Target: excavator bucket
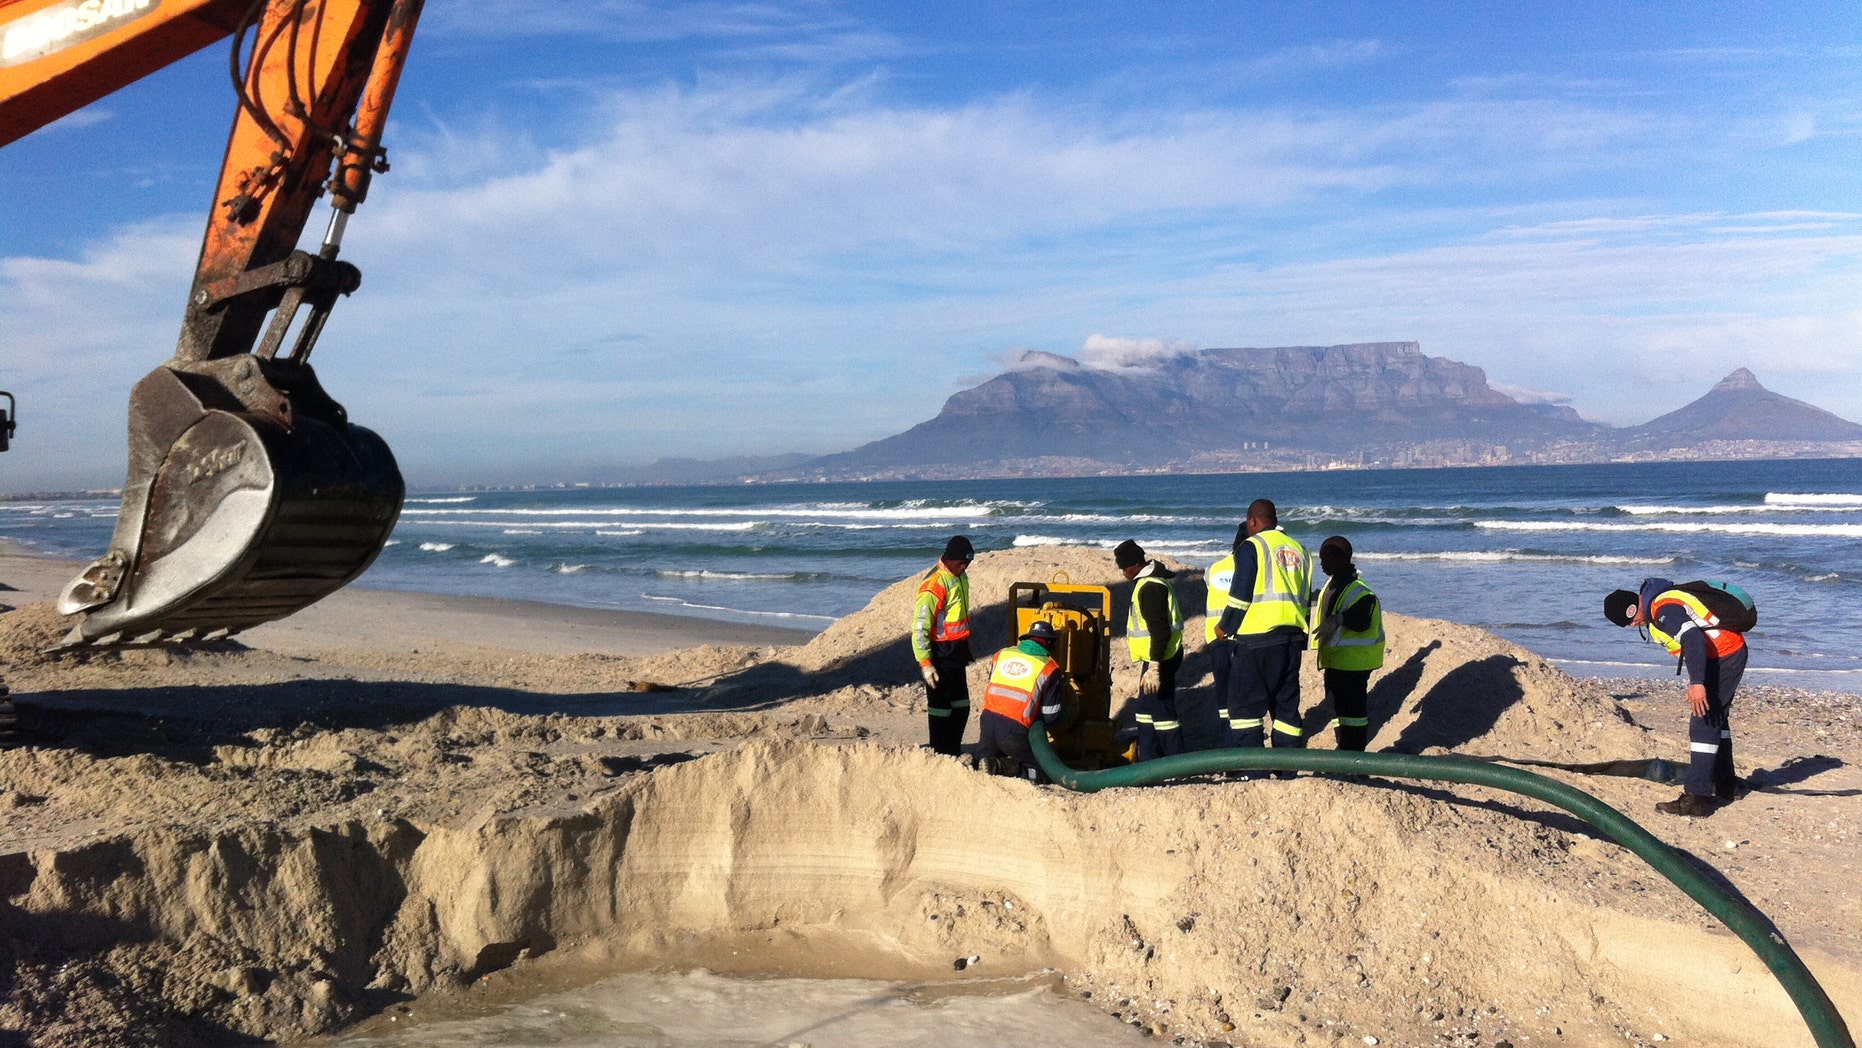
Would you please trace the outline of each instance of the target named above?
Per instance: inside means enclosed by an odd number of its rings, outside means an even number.
[[[363,572],[382,549],[400,514],[405,486],[389,448],[374,432],[349,424],[342,407],[325,394],[308,364],[240,355],[203,362],[171,361],[145,377],[131,394],[130,467],[111,550],[64,589],[58,610],[82,617],[65,640],[66,646],[113,646],[210,641],[295,612],[336,590]]]

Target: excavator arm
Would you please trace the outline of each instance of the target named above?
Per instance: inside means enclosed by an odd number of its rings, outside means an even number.
[[[307,361],[335,301],[360,286],[360,271],[338,257],[346,219],[366,197],[371,175],[387,169],[380,138],[422,6],[415,0],[0,0],[0,146],[218,40],[234,36],[230,65],[237,109],[174,355],[135,385],[130,401],[128,473],[111,549],[64,589],[59,610],[78,618],[67,643],[113,645],[211,640],[294,612],[341,587],[373,563],[398,518],[405,487],[391,453],[378,435],[350,423],[342,407],[326,394]],[[317,199],[327,193],[333,210],[323,240],[314,253],[297,248]]]

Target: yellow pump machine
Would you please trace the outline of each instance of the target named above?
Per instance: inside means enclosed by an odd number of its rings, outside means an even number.
[[[1048,622],[1059,638],[1052,651],[1067,682],[1067,701],[1072,715],[1066,728],[1053,736],[1053,748],[1068,766],[1082,770],[1101,769],[1125,763],[1115,739],[1116,729],[1111,717],[1112,595],[1105,586],[1072,584],[1064,572],[1058,572],[1047,582],[1016,582],[1010,585],[1011,643],[1037,621]]]

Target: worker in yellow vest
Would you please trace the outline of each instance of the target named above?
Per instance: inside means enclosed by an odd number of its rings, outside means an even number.
[[[1311,556],[1279,527],[1276,506],[1268,499],[1252,501],[1243,528],[1248,537],[1235,547],[1235,573],[1226,607],[1216,627],[1217,637],[1233,637],[1236,642],[1229,677],[1229,746],[1262,747],[1265,743],[1269,718],[1275,747],[1304,747],[1305,741],[1300,715],[1300,661],[1307,644]]]
[[[971,710],[965,671],[973,660],[970,645],[970,600],[966,571],[976,552],[965,535],[951,537],[938,563],[922,579],[915,599],[911,633],[912,647],[926,688],[929,744],[933,752],[958,756]]]
[[[1212,679],[1213,705],[1219,708],[1217,714],[1225,737],[1230,716],[1228,705],[1228,682],[1235,644],[1232,637],[1218,635],[1217,625],[1226,608],[1230,589],[1233,583],[1235,558],[1232,548],[1230,553],[1212,564],[1205,573],[1206,593],[1204,650],[1209,662]],[[1234,540],[1235,547],[1246,540],[1245,525],[1239,525]]]
[[[1114,549],[1115,564],[1133,585],[1126,631],[1130,656],[1139,666],[1139,692],[1136,718],[1138,726],[1138,761],[1183,753],[1182,733],[1176,705],[1176,679],[1183,660],[1182,639],[1184,616],[1171,582],[1175,574],[1156,560],[1148,560],[1140,544],[1128,539]]]
[[[1312,609],[1313,636],[1324,683],[1324,694],[1334,710],[1334,735],[1337,750],[1364,751],[1368,738],[1368,681],[1372,671],[1384,665],[1385,643],[1381,606],[1374,592],[1362,579],[1352,561],[1353,549],[1347,538],[1335,535],[1321,542],[1318,564],[1328,580],[1315,596]]]

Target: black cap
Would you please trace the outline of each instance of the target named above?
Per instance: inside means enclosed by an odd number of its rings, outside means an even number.
[[[1634,612],[1639,602],[1638,594],[1632,590],[1618,589],[1605,596],[1603,607],[1603,612],[1606,619],[1620,627],[1626,627],[1634,621]]]
[[[1120,543],[1114,550],[1115,563],[1118,568],[1123,569],[1141,564],[1145,561],[1145,554],[1143,548],[1133,540],[1128,539]]]
[[[1051,646],[1058,637],[1051,624],[1044,620],[1037,620],[1031,624],[1021,637],[1022,640],[1033,640],[1043,644]]]
[[[959,535],[951,538],[944,549],[940,559],[952,561],[970,561],[974,559],[975,551],[970,541],[966,536]]]

